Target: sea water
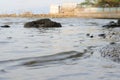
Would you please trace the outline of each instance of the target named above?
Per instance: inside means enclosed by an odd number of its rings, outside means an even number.
[[[120,78],[120,64],[104,58],[101,55],[98,49],[100,47],[110,43],[111,41],[112,40],[105,39],[98,36],[98,35],[104,33],[102,32],[107,31],[101,26],[112,20],[107,19],[94,19],[72,18],[51,18],[51,20],[58,22],[60,22],[62,26],[61,28],[24,28],[24,24],[27,22],[39,19],[41,18],[0,18],[0,25],[9,25],[12,27],[8,28],[0,28],[0,80],[119,80]],[[114,18],[113,21],[115,21]]]

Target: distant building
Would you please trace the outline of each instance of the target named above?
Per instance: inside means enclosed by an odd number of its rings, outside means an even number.
[[[60,13],[60,6],[58,5],[51,5],[50,8],[50,14],[56,14]]]
[[[60,5],[51,5],[50,8],[50,14],[69,14],[67,15],[71,14],[74,14],[74,11],[77,6],[77,3],[63,3],[63,4],[59,6]]]
[[[63,8],[73,8],[71,9],[76,8],[77,4],[78,3],[64,3],[60,6]]]
[[[77,3],[63,3],[61,6],[60,13],[69,14],[73,14],[74,12],[75,7],[76,9]]]

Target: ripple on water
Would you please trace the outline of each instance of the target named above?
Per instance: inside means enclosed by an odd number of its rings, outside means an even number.
[[[6,41],[0,41],[0,43],[1,45],[6,44],[12,43],[14,42]]]
[[[61,61],[70,60],[77,60],[77,58],[82,58],[86,56],[84,56],[86,52],[87,51],[82,52],[74,51],[66,51],[68,52],[55,53],[57,54],[51,55],[38,57],[24,58],[14,60],[0,61],[0,63],[1,63],[5,62],[3,63],[7,62],[7,63],[12,61],[13,62],[20,61],[24,62],[22,64],[25,66],[38,66],[44,63],[44,66],[46,62],[47,64],[46,65],[49,63],[55,62],[58,63]]]
[[[108,61],[101,57],[99,52],[96,52],[96,47],[107,44],[110,40],[116,39],[120,40],[116,37],[119,37],[119,30],[118,32],[114,31],[108,30],[108,33],[104,28],[104,32],[99,26],[102,26],[103,24],[108,22],[110,20],[102,19],[90,19],[70,18],[66,19],[62,18],[58,18],[52,19],[61,23],[62,23],[63,27],[59,28],[42,28],[38,29],[34,28],[27,29],[22,26],[26,22],[35,20],[38,18],[4,18],[6,19],[2,18],[1,17],[0,22],[1,25],[6,24],[10,24],[11,28],[7,29],[0,28],[0,37],[1,35],[0,44],[0,80],[40,80],[38,79],[45,80],[76,80],[89,80],[87,79],[94,80],[119,80],[120,76],[119,74],[120,70],[119,69],[119,65],[115,65],[118,63],[114,63],[110,61]],[[110,34],[114,34],[111,32],[117,32],[113,35],[117,34],[118,36],[112,36],[112,37],[108,35],[104,40],[100,38],[98,38],[98,34],[103,33],[104,33],[105,30],[106,35],[110,33]],[[94,37],[90,38],[89,35]],[[109,65],[113,63],[113,66]],[[86,37],[86,34],[90,34],[88,35]],[[108,39],[106,40],[107,37]]]

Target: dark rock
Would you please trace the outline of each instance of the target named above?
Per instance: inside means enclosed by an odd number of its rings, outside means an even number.
[[[7,39],[12,39],[12,37],[7,37]]]
[[[91,35],[90,38],[93,38],[95,36]]]
[[[111,21],[106,25],[105,25],[102,27],[111,28],[120,27],[120,18],[117,22]]]
[[[7,72],[7,71],[3,69],[1,70],[0,71],[1,72]]]
[[[115,22],[114,21],[110,21],[108,24],[103,26],[103,27],[110,28],[120,27],[120,25],[119,25]]]
[[[104,34],[100,34],[97,36],[105,38],[107,36]]]
[[[38,20],[25,23],[24,26],[24,27],[28,28],[32,28],[32,27],[36,28],[45,27],[62,27],[61,24],[50,20],[51,19],[42,19]]]
[[[29,47],[27,46],[24,47],[25,49]]]
[[[9,28],[11,26],[7,25],[2,25],[4,26],[0,26],[0,27],[5,28]]]
[[[90,36],[89,32],[88,34],[87,32],[86,36]]]
[[[94,36],[88,33],[85,35],[89,37],[89,38],[93,38]]]
[[[110,43],[111,45],[116,44],[115,42],[112,42]]]
[[[119,18],[117,22],[111,21],[106,25],[105,25],[102,27],[111,28],[120,27],[120,20]]]
[[[112,33],[112,35],[115,35],[115,33]]]

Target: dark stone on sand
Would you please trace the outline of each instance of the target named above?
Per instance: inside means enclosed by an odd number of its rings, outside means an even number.
[[[2,25],[4,26],[0,26],[0,27],[5,28],[9,28],[11,26],[7,25]]]
[[[102,26],[108,28],[113,28],[120,27],[120,20],[119,18],[117,22],[111,21],[106,25]]]
[[[27,28],[38,28],[43,27],[47,28],[52,27],[50,28],[55,27],[62,27],[61,24],[50,20],[51,19],[39,19],[39,20],[28,22],[24,24],[24,27]]]

